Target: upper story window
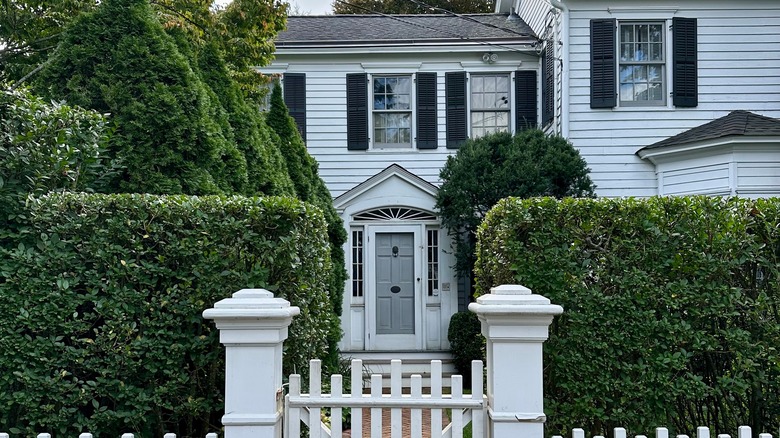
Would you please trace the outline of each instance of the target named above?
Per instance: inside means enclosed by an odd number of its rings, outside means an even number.
[[[373,88],[373,125],[374,147],[381,148],[410,148],[412,144],[412,75],[394,76],[372,76]]]
[[[497,132],[507,132],[510,128],[510,78],[508,74],[473,74],[470,78],[471,137],[474,138]]]
[[[620,23],[618,36],[619,40],[619,66],[618,70],[619,82],[619,97],[621,105],[662,105],[666,104],[665,95],[665,55],[664,40],[665,26],[663,22],[640,22],[636,23]]]
[[[502,73],[482,72],[470,74],[463,70],[440,73],[427,71],[406,74],[360,73],[346,73],[346,148],[351,151],[365,151],[371,149],[401,149],[434,150],[441,146],[456,149],[470,136],[476,137],[494,132],[526,129],[538,126],[537,84],[537,69],[528,69]]]
[[[622,106],[666,106],[669,99],[675,107],[696,107],[698,103],[698,91],[697,18],[673,17],[668,31],[669,20],[643,21],[618,21],[614,18],[604,19],[594,19],[590,21],[590,107],[598,109],[607,109]],[[672,58],[666,57],[669,52]]]

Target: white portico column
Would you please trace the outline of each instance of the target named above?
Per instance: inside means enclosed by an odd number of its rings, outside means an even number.
[[[548,335],[548,329],[555,315],[563,313],[562,306],[550,304],[550,300],[542,296],[533,294],[529,289],[519,285],[502,285],[491,289],[491,293],[477,298],[477,302],[469,304],[469,310],[477,314],[482,324],[482,334],[486,337],[487,364],[488,430],[491,438],[543,438],[545,417],[543,407],[543,381],[542,346]]]
[[[280,298],[274,298],[271,292],[261,289],[244,289],[235,293],[233,297],[219,301],[214,307],[203,312],[204,319],[213,319],[220,332],[220,341],[226,348],[225,393],[225,415],[221,418],[225,429],[225,438],[281,438],[281,420],[283,396],[281,391],[282,377],[282,345],[288,334],[288,329],[293,317],[300,313],[299,308]]]

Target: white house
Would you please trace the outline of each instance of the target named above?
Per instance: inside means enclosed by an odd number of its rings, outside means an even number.
[[[346,249],[349,280],[346,288],[342,319],[342,351],[351,356],[379,360],[404,352],[405,362],[449,357],[447,335],[450,315],[467,307],[469,290],[453,273],[450,240],[434,209],[440,168],[467,137],[500,130],[515,130],[538,124],[538,40],[528,26],[514,14],[482,14],[458,17],[445,15],[403,16],[354,15],[289,17],[287,30],[276,41],[276,60],[261,71],[282,76],[285,100],[307,143],[308,150],[319,163],[319,171],[332,193],[350,236]]]
[[[766,195],[780,194],[780,31],[780,3],[776,0],[658,0],[649,5],[635,0],[498,0],[495,14],[457,15],[352,15],[289,17],[287,30],[278,36],[275,62],[260,71],[282,76],[285,99],[331,192],[350,236],[345,248],[350,278],[346,288],[342,320],[342,351],[355,357],[382,359],[404,352],[406,359],[446,357],[449,316],[466,307],[470,290],[453,274],[449,236],[441,227],[434,208],[440,168],[466,138],[500,130],[516,131],[532,125],[569,138],[586,160],[600,196],[644,196],[692,193]]]
[[[628,0],[498,0],[497,10],[515,10],[544,41],[544,64],[548,69],[543,81],[544,127],[569,139],[586,159],[600,196],[637,196],[693,194],[760,196],[780,196],[780,120],[780,54],[780,2],[773,0],[655,0],[651,2]]]

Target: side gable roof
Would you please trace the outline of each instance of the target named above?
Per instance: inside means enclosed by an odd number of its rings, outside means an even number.
[[[780,136],[780,120],[741,110],[731,112],[727,115],[700,126],[691,129],[674,136],[642,148],[636,153],[641,156],[646,152],[657,149],[683,145],[696,142],[719,139],[732,136],[748,136],[752,137],[769,136]]]
[[[390,44],[421,42],[469,42],[500,41],[516,43],[533,43],[538,40],[532,29],[521,19],[515,15],[510,18],[509,14],[464,14],[460,16],[441,14],[401,15],[359,15],[346,14],[342,15],[307,16],[288,16],[287,29],[276,36],[276,47],[287,47],[321,45],[352,45],[357,43]]]

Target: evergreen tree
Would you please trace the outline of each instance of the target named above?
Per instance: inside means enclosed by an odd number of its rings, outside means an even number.
[[[314,204],[322,210],[327,222],[333,268],[329,283],[330,295],[336,314],[340,315],[343,299],[344,283],[347,277],[344,267],[345,258],[343,248],[347,236],[341,219],[333,206],[331,194],[319,176],[317,163],[308,153],[304,142],[283,100],[281,88],[277,82],[272,90],[271,107],[266,117],[266,122],[272,129],[287,164],[289,173],[299,199]],[[336,365],[337,355],[336,345],[341,335],[339,327],[334,327],[334,332],[330,340],[331,346],[331,357],[326,359],[331,367]]]
[[[295,196],[295,190],[287,169],[287,165],[277,143],[273,141],[271,130],[267,127],[259,110],[248,101],[238,84],[230,76],[230,72],[215,43],[210,41],[199,49],[193,64],[197,66],[197,71],[204,84],[213,92],[215,99],[225,111],[227,125],[232,133],[232,139],[245,158],[248,180],[248,184],[244,193],[248,195],[264,194],[268,195]],[[180,37],[180,46],[188,47],[189,41]]]
[[[224,117],[213,101],[214,97],[194,72],[189,63],[157,20],[147,0],[106,0],[94,12],[80,16],[67,31],[54,55],[40,76],[38,83],[50,96],[77,105],[111,115],[116,127],[109,143],[109,152],[121,160],[125,170],[112,184],[113,191],[171,194],[175,193],[198,194],[242,192],[247,185],[246,160],[225,130]]]
[[[280,150],[286,162],[288,172],[295,188],[295,192],[301,200],[311,201],[314,196],[313,184],[318,177],[316,161],[308,153],[304,142],[293,119],[289,116],[289,112],[284,102],[280,85],[276,82],[273,87],[270,102],[270,109],[266,118],[266,122],[276,135]]]

